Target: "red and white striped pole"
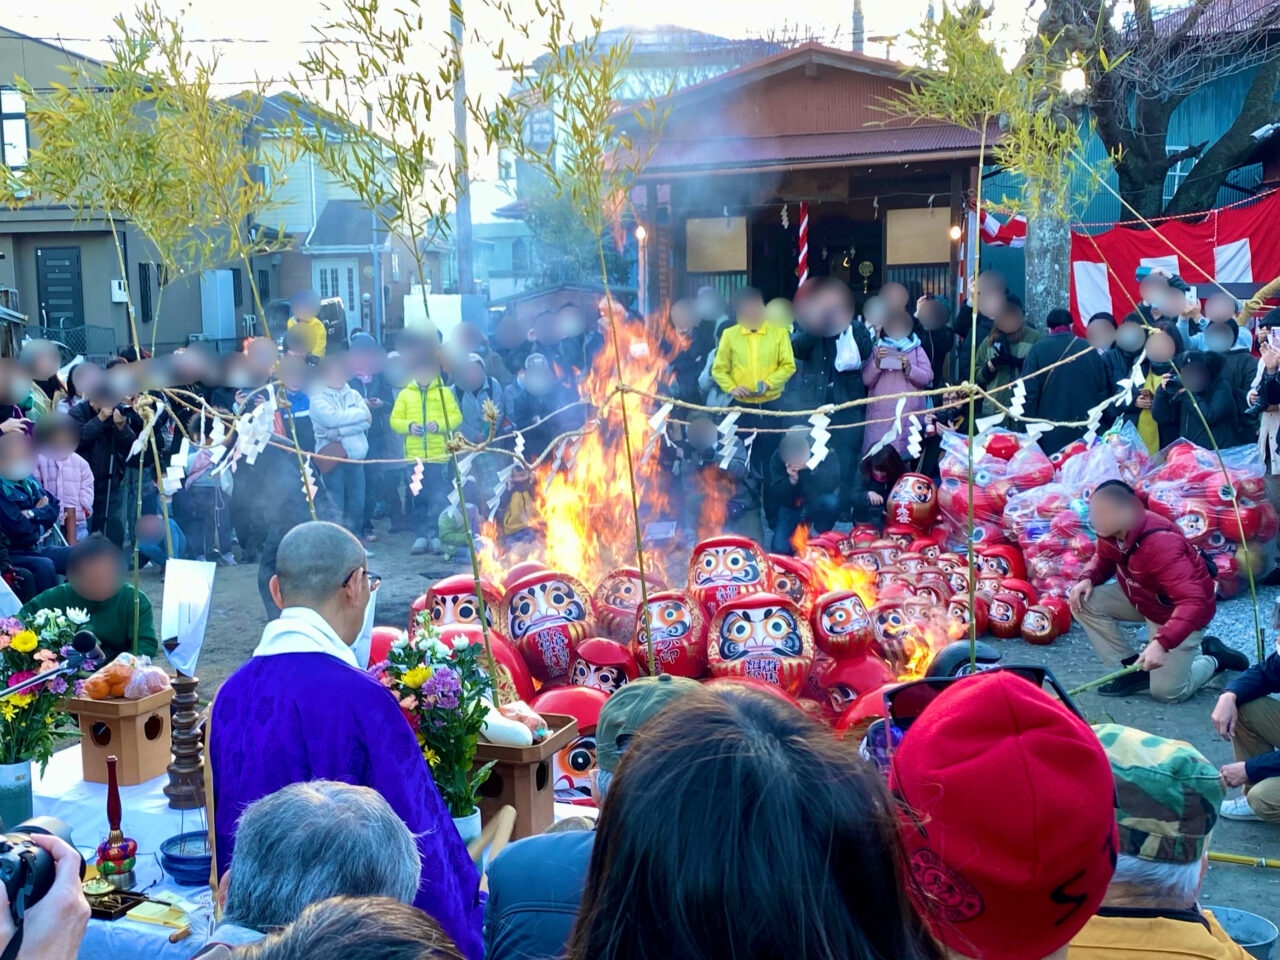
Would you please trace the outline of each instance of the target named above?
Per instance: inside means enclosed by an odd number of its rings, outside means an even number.
[[[809,277],[808,257],[809,209],[807,202],[800,202],[798,271],[798,285],[802,285]]]

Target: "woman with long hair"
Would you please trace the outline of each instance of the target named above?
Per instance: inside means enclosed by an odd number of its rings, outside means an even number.
[[[942,955],[904,895],[899,869],[900,849],[891,797],[876,772],[793,706],[765,692],[731,685],[686,695],[642,727],[630,740],[602,811],[581,909],[568,952],[569,960],[721,960],[938,960]]]

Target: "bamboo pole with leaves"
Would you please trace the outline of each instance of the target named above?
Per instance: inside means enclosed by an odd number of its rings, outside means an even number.
[[[1021,60],[1011,69],[1005,65],[1003,52],[987,34],[990,10],[975,1],[957,11],[944,7],[938,20],[930,19],[907,33],[915,61],[929,66],[909,70],[910,89],[882,100],[881,107],[891,118],[923,122],[945,120],[976,132],[979,138],[977,180],[974,189],[975,211],[983,211],[982,176],[988,159],[1040,188],[1026,190],[1019,200],[1003,199],[1001,205],[1064,217],[1077,199],[1069,189],[1076,170],[1072,155],[1081,141],[1080,127],[1061,109],[1060,82],[1063,65],[1055,62],[1056,40],[1033,36]],[[970,609],[976,592],[974,549],[974,465],[977,401],[977,355],[980,307],[977,282],[981,258],[981,239],[978,235],[968,237],[974,248],[974,266],[966,284],[972,317],[969,339],[969,368],[967,388],[967,549]],[[969,618],[970,663],[976,664],[976,620]],[[988,133],[998,121],[1001,135],[992,143]]]
[[[539,24],[546,30],[536,72],[508,52],[501,41],[490,48],[497,66],[513,75],[521,94],[498,96],[492,104],[473,99],[468,108],[486,133],[488,145],[509,148],[543,177],[557,197],[567,196],[595,243],[606,305],[614,372],[619,384],[625,386],[619,323],[604,250],[605,228],[618,224],[629,193],[657,145],[668,110],[652,97],[632,110],[640,128],[649,134],[645,143],[636,142],[618,121],[618,103],[633,42],[630,36],[609,47],[600,42],[601,16],[592,15],[586,35],[579,37],[560,0],[546,0],[538,4]],[[642,609],[647,609],[648,595],[645,556],[628,397],[624,390],[619,399]],[[543,149],[531,144],[525,135],[531,113],[550,110],[557,134],[554,142]],[[512,5],[504,0],[486,0],[516,33],[530,37],[530,25],[517,20]],[[646,647],[650,674],[657,673],[652,639],[646,630]]]
[[[299,65],[313,93],[324,104],[294,102],[288,124],[296,143],[357,196],[390,238],[399,239],[413,263],[427,336],[431,338],[427,253],[431,243],[450,234],[450,213],[469,159],[451,137],[437,135],[432,122],[442,104],[451,103],[463,63],[459,37],[445,33],[443,44],[433,47],[437,70],[427,75],[409,66],[416,57],[415,45],[428,42],[427,10],[420,0],[410,0],[388,11],[376,0],[348,0],[333,19],[315,29],[320,41]],[[479,552],[468,515],[465,485],[456,450],[448,443],[454,429],[443,396],[443,382],[437,382],[444,418],[446,456],[465,534],[485,654],[495,701],[500,702],[497,666],[492,650]],[[447,13],[461,21],[461,6],[452,0]],[[355,49],[354,63],[339,51]],[[431,384],[419,384],[425,393]]]

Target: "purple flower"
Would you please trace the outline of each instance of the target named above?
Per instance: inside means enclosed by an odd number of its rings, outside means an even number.
[[[60,648],[59,655],[64,660],[71,656],[73,654],[77,652],[73,646],[69,645],[65,645]]]
[[[74,695],[78,698],[85,698],[85,680],[76,680],[74,687]]]
[[[56,695],[60,695],[66,692],[67,688],[66,680],[61,675],[50,681],[47,685],[47,689],[52,693]]]

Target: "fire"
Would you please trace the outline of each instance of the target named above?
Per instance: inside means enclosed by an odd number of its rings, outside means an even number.
[[[803,558],[814,570],[814,589],[816,596],[831,590],[853,590],[869,611],[879,598],[875,575],[869,570],[849,564],[818,543],[812,543],[808,526],[800,525],[792,539],[792,545],[797,555]],[[963,637],[967,633],[965,625],[949,620],[944,611],[935,608],[926,619],[914,621],[908,635],[899,640],[905,652],[905,664],[898,671],[898,679],[905,682],[923,677],[938,652],[948,644]]]
[[[592,413],[579,435],[558,440],[535,470],[532,486],[533,510],[538,526],[538,543],[519,559],[536,559],[551,568],[570,572],[592,586],[617,567],[636,566],[636,537],[628,459],[628,439],[635,476],[642,535],[652,532],[651,525],[674,520],[668,486],[673,478],[662,468],[661,451],[648,424],[651,412],[643,397],[614,391],[619,378],[614,349],[615,333],[623,383],[633,390],[650,394],[670,393],[663,379],[668,367],[657,321],[628,320],[617,311],[613,323],[603,331],[605,343],[586,371],[578,373],[583,409]],[[487,574],[499,580],[513,563],[513,553],[490,545],[482,564]],[[662,544],[645,542],[645,570],[664,576],[670,559]]]

